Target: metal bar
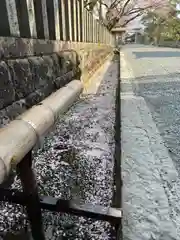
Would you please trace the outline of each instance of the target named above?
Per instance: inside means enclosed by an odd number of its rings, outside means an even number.
[[[23,189],[23,191],[22,196],[26,196],[26,204],[25,204],[27,212],[27,215],[29,219],[31,227],[32,235],[34,240],[45,240],[45,235],[44,235],[42,219],[41,211],[41,207],[39,198],[38,193],[36,181],[32,168],[32,152],[30,151],[17,166],[17,173],[20,178]]]
[[[121,89],[120,78],[120,57],[119,50],[115,52],[114,60],[116,60],[117,68],[117,82],[116,91],[115,110],[115,123],[114,127],[115,133],[114,138],[115,142],[114,159],[114,180],[115,190],[113,196],[113,202],[112,206],[116,208],[121,208],[122,206],[122,185],[121,166],[121,104],[120,93]],[[119,222],[119,223],[115,225],[116,233],[116,239],[122,239],[122,223],[121,218]]]
[[[79,204],[75,202],[68,200],[64,200],[55,198],[48,196],[40,196],[40,207],[47,210],[56,212],[60,212],[72,214],[78,216],[82,216],[98,220],[110,222],[114,225],[118,225],[120,221],[122,216],[122,212],[121,209],[114,208],[101,206],[100,205],[84,204]],[[2,189],[0,191],[0,201],[4,201],[19,204],[26,206],[29,197],[27,194],[26,197],[23,193],[16,190]]]

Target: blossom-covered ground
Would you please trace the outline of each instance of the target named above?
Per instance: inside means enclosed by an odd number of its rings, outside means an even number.
[[[34,152],[34,166],[36,173],[40,194],[45,195],[49,195],[66,199],[73,199],[79,202],[97,204],[101,204],[107,206],[111,204],[113,192],[113,165],[114,143],[115,100],[115,91],[117,80],[117,62],[112,62],[109,67],[103,78],[102,84],[96,94],[84,95],[79,100],[59,121],[52,133],[46,138],[42,149]],[[78,240],[83,239],[106,240],[110,239],[111,227],[109,223],[94,221],[80,217],[70,216],[66,214],[58,214],[43,211],[44,228],[46,232],[46,238],[51,240],[58,239]],[[28,225],[24,209],[17,206],[6,204],[1,204],[0,209],[0,235],[10,232],[18,233],[20,230],[22,239],[28,238],[23,236],[22,227]],[[16,176],[11,188],[20,188],[19,180]],[[10,236],[5,239],[16,239]]]

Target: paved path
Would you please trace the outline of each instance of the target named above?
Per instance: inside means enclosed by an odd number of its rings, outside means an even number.
[[[180,138],[180,50],[167,48],[160,48],[145,46],[132,45],[124,47],[121,58],[122,102],[122,144],[123,166],[124,188],[124,239],[139,240],[161,240],[180,239]]]

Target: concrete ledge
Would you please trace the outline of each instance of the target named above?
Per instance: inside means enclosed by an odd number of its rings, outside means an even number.
[[[94,72],[96,73],[92,73],[92,76],[88,78],[86,79],[88,80],[84,81],[84,89],[83,93],[86,94],[96,94],[98,90],[102,80],[111,63],[113,55],[111,54],[109,54],[105,59],[105,61],[101,61],[103,62],[97,66],[100,67]]]

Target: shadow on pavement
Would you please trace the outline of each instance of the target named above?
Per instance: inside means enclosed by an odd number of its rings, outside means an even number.
[[[168,51],[146,51],[138,52],[134,51],[132,52],[136,57],[137,59],[142,58],[161,58],[176,57],[180,57],[180,51],[170,51],[166,50]]]
[[[177,72],[173,74],[152,76],[145,77],[147,76],[132,79],[132,83],[133,89],[135,96],[139,96],[144,98],[149,109],[151,111],[152,117],[156,125],[173,161],[178,172],[180,173],[180,160],[179,162],[180,154],[180,81],[177,76],[180,76]],[[124,87],[123,92],[128,92],[128,83],[123,83]],[[136,101],[142,101],[140,99]]]

